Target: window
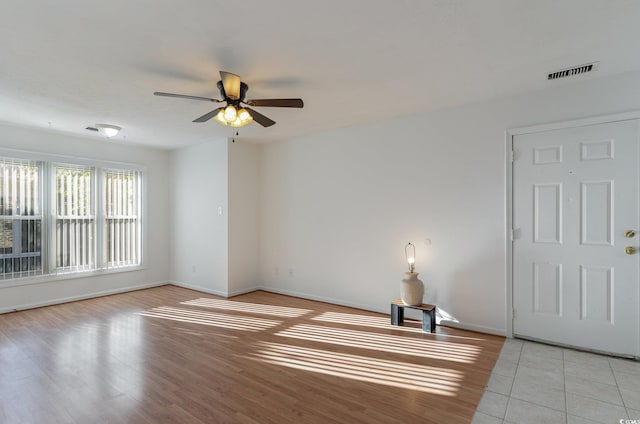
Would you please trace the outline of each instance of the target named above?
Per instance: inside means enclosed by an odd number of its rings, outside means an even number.
[[[77,164],[67,164],[7,158],[0,158],[0,280],[4,280],[31,276],[70,273],[120,268],[140,265],[142,256],[142,173],[136,170],[107,168]]]
[[[58,272],[70,272],[94,269],[96,265],[95,256],[95,211],[93,195],[94,170],[90,168],[69,166],[55,166],[56,207],[55,240],[55,267]]]
[[[42,165],[37,162],[6,159],[0,159],[0,279],[15,278],[42,274],[42,236],[41,175]]]
[[[104,231],[105,237],[105,265],[109,268],[138,264],[140,260],[140,186],[140,173],[135,171],[107,170],[105,174],[105,227]]]

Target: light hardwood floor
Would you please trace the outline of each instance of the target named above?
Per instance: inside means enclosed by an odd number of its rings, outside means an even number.
[[[20,312],[0,315],[0,422],[5,423],[317,423],[470,423],[504,341],[504,338],[438,326],[436,334],[422,334],[419,322],[407,322],[405,327],[390,327],[389,316],[259,291],[227,299],[172,286],[156,288]]]

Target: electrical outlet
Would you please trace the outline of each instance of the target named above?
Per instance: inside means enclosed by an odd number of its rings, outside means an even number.
[[[294,270],[295,269],[291,268],[289,270],[289,277],[292,278],[294,277]]]
[[[195,273],[196,271],[196,265],[192,265],[192,273]]]
[[[274,270],[274,275],[277,276],[279,275],[279,267],[275,267]]]

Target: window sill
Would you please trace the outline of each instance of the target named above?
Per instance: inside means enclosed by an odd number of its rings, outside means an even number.
[[[103,276],[114,274],[147,270],[148,268],[142,264],[138,266],[125,267],[114,269],[94,270],[90,271],[71,273],[51,274],[47,275],[21,278],[3,281],[0,281],[0,289],[10,288],[20,286],[44,284],[62,281]]]

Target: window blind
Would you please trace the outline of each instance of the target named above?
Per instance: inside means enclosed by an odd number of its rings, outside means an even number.
[[[41,182],[42,166],[40,162],[35,161],[0,158],[0,279],[16,278],[43,274],[42,245],[42,186]]]
[[[55,240],[55,264],[57,272],[75,272],[94,269],[96,265],[95,230],[96,225],[94,192],[93,185],[95,171],[90,167],[64,166],[55,166],[56,203],[55,207],[56,215]]]
[[[141,172],[126,170],[105,170],[105,202],[105,216],[104,231],[105,237],[104,260],[106,268],[114,268],[141,264]]]

